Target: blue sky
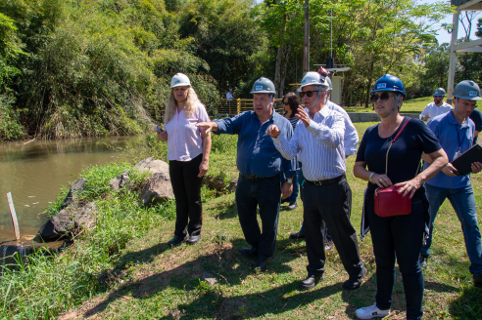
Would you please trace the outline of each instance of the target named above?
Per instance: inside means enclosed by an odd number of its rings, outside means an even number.
[[[451,34],[448,34],[448,32],[444,30],[440,27],[437,38],[440,44],[444,43],[445,42],[450,43],[451,39]],[[474,18],[472,26],[471,39],[474,40],[478,38],[475,35],[477,19],[482,18],[482,13],[476,17]],[[453,15],[447,15],[443,21],[440,23],[452,23],[453,19]],[[461,24],[459,24],[459,28],[458,37],[459,38],[465,35],[465,33]],[[424,3],[434,3],[441,0],[419,0],[419,2]]]

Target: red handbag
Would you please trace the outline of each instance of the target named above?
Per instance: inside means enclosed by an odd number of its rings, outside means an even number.
[[[381,217],[387,217],[403,215],[407,215],[411,213],[411,200],[409,196],[402,197],[402,195],[398,193],[399,187],[392,186],[387,188],[376,188],[374,195],[374,201],[375,203],[374,210],[377,215]],[[391,147],[396,141],[410,120],[407,120],[398,133],[392,141],[387,151],[386,160],[386,175],[388,171],[388,153]],[[418,167],[417,170],[418,173]]]
[[[392,186],[384,189],[380,188],[376,188],[374,196],[375,204],[375,212],[378,216],[382,217],[386,217],[403,215],[407,215],[411,213],[411,200],[408,195],[404,197],[398,193],[399,187]]]

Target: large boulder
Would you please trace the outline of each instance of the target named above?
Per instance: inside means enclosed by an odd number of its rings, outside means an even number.
[[[148,181],[141,193],[140,199],[143,205],[145,206],[164,202],[171,199],[174,199],[174,195],[172,189],[169,174],[164,172],[159,172],[154,174]]]
[[[86,204],[81,202],[76,202],[61,211],[49,219],[39,230],[39,234],[43,240],[50,241],[58,239],[64,236],[76,235],[83,229],[90,229],[94,226],[95,220],[95,214],[96,207],[94,203],[92,202]]]
[[[153,157],[149,157],[137,163],[134,167],[134,169],[144,172],[144,171],[148,171],[153,174],[158,173],[167,173],[168,177],[169,175],[169,165],[165,162],[161,160],[154,159]]]
[[[129,183],[130,179],[129,175],[127,171],[125,171],[120,175],[110,180],[109,184],[110,186],[113,191],[116,191],[122,188]]]
[[[148,180],[141,193],[140,199],[142,204],[146,206],[157,203],[161,203],[174,198],[169,173],[169,165],[165,162],[161,160],[157,160],[151,157],[148,157],[135,165],[134,169],[142,171],[148,171],[153,175]]]
[[[77,201],[79,196],[82,192],[84,187],[87,182],[88,181],[82,178],[73,183],[71,187],[67,196],[61,206],[61,210],[65,208],[71,204]]]

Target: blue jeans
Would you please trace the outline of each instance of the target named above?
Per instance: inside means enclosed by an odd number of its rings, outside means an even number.
[[[300,173],[299,171],[292,176],[293,182],[293,189],[292,193],[288,198],[290,204],[291,204],[295,203],[299,193],[300,186],[298,176]],[[286,180],[284,173],[282,173],[280,174],[281,178],[281,184],[283,184]]]
[[[418,259],[423,237],[425,221],[424,220],[426,209],[422,199],[413,197],[412,202],[412,212],[408,215],[381,218],[374,213],[374,199],[373,192],[366,192],[365,201],[365,205],[366,213],[371,232],[376,265],[377,287],[376,301],[377,307],[383,310],[390,309],[392,302],[392,296],[395,280],[395,262],[398,262],[402,276],[407,308],[407,319],[421,319],[423,314],[422,306],[424,287],[424,281],[421,267]]]
[[[422,246],[421,255],[427,256],[431,253],[429,249],[432,243],[432,237],[434,224],[439,208],[447,197],[454,209],[462,226],[466,248],[471,264],[468,270],[476,277],[482,274],[482,253],[481,236],[478,225],[477,220],[475,200],[471,185],[465,187],[453,189],[437,187],[425,183],[426,193],[430,205],[429,209],[430,215],[430,233],[426,244]]]
[[[235,194],[239,220],[246,240],[253,249],[257,250],[259,258],[264,259],[273,255],[276,239],[280,207],[281,186],[279,174],[271,178],[254,180],[246,178],[240,174]],[[259,226],[257,218],[257,207],[259,204],[259,212],[262,223],[262,232]]]

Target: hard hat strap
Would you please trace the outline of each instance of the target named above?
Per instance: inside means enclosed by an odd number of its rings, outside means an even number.
[[[317,97],[311,108],[309,108],[310,111],[315,107],[318,100],[320,96],[320,93],[323,91],[321,90],[322,88],[320,85],[319,88],[317,92]]]
[[[390,116],[393,112],[397,106],[398,102],[400,98],[401,94],[398,94],[396,101],[393,108],[392,109],[388,115],[384,116],[382,116],[382,118],[386,118]]]

